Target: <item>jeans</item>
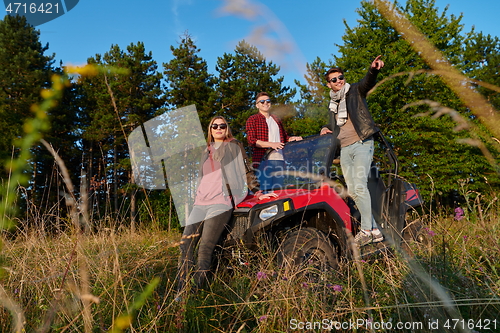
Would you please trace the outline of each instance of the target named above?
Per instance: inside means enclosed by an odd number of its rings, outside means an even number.
[[[179,261],[179,276],[178,291],[181,291],[185,286],[194,265],[194,251],[198,244],[197,263],[193,276],[196,287],[201,287],[206,280],[211,264],[213,251],[232,214],[232,208],[222,204],[206,206],[195,205],[188,219],[187,225],[184,230],[180,246],[181,254]],[[189,223],[190,220],[201,221],[196,223]]]
[[[373,158],[374,148],[374,143],[373,139],[366,139],[368,140],[355,142],[354,144],[341,148],[340,157],[340,161],[342,170],[349,194],[355,202],[361,216],[361,229],[366,230],[370,230],[378,228],[372,214],[371,199],[370,193],[368,189],[368,177]]]
[[[282,189],[284,180],[284,176],[271,175],[273,173],[279,171],[284,171],[285,167],[285,164],[283,160],[263,160],[260,164],[258,170],[258,177],[260,188],[263,192]]]

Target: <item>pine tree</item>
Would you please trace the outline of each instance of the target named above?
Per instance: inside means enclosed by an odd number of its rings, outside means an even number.
[[[77,86],[72,85],[64,90],[62,99],[49,112],[51,127],[44,135],[44,140],[52,146],[64,163],[70,178],[75,187],[76,195],[79,191],[82,157],[81,137],[78,129],[80,125],[80,111],[79,106],[81,98]],[[30,199],[35,207],[38,207],[40,216],[44,216],[43,221],[48,229],[53,228],[59,229],[68,212],[65,199],[61,194],[68,191],[62,180],[60,169],[51,153],[42,144],[32,148],[34,156],[32,162],[33,167],[32,192]],[[64,74],[60,67],[53,70],[60,75]]]
[[[307,72],[305,76],[306,84],[302,84],[299,80],[294,81],[299,88],[301,97],[298,103],[295,104],[297,112],[296,116],[288,120],[286,124],[290,130],[303,136],[317,135],[321,126],[325,125],[328,117],[328,107],[329,99],[327,98],[329,89],[325,84],[324,75],[330,67],[318,57],[310,64],[306,64],[306,70]]]
[[[279,73],[280,68],[271,61],[269,63],[254,45],[253,46],[244,41],[240,41],[236,47],[234,54],[225,54],[218,58],[216,69],[219,73],[216,88],[218,96],[216,104],[217,106],[217,114],[222,115],[229,121],[235,137],[244,142],[244,131],[247,118],[256,112],[255,101],[255,97],[259,92],[264,91],[271,95],[273,102],[273,108],[276,109],[280,106],[286,106],[279,112],[281,117],[294,115],[292,110],[287,106],[297,91],[287,86],[283,86],[283,77],[276,77]]]
[[[26,18],[22,16],[7,16],[0,23],[0,124],[3,134],[0,140],[0,160],[4,162],[10,159],[13,149],[14,139],[23,135],[22,125],[25,119],[31,116],[30,107],[41,100],[40,95],[41,88],[48,88],[53,62],[53,56],[48,56],[44,54],[48,49],[48,45],[43,46],[39,40],[40,32],[26,22]],[[2,176],[4,176],[4,169],[2,168]]]
[[[470,33],[465,45],[463,55],[463,64],[466,75],[474,80],[475,86],[480,93],[485,96],[488,101],[497,111],[500,110],[500,38],[489,35],[484,35],[482,32],[476,33],[474,28]],[[500,137],[494,137],[482,123],[475,122],[479,131],[478,136],[482,141],[486,143],[486,147],[492,154],[496,164],[496,170],[489,168],[485,169],[484,176],[487,183],[496,180],[500,171]],[[476,120],[475,115],[469,115],[470,119]]]
[[[50,86],[50,79],[53,74],[62,75],[62,70],[53,67],[53,55],[47,56],[48,45],[42,46],[39,40],[40,32],[27,23],[26,18],[21,16],[7,16],[0,23],[0,122],[3,132],[0,142],[0,159],[3,164],[18,153],[16,146],[16,139],[24,136],[23,123],[34,116],[30,110],[33,105],[41,102],[41,90]],[[55,163],[52,155],[40,143],[31,148],[32,159],[28,161],[30,169],[29,185],[23,197],[18,203],[21,212],[35,213],[25,207],[37,207],[36,216],[41,217],[38,222],[42,221],[48,229],[55,220],[65,216],[65,208],[64,199],[60,194],[64,189],[58,168]],[[65,162],[73,181],[77,184],[80,167],[79,159],[81,155],[78,146],[79,138],[76,129],[77,109],[74,105],[75,96],[72,89],[68,89],[65,93],[63,99],[47,113],[52,126],[43,135],[44,139],[52,145]],[[0,177],[5,177],[5,168],[1,168]],[[33,223],[31,216],[27,223]],[[25,206],[29,202],[29,206]]]
[[[194,43],[190,35],[187,33],[181,37],[180,45],[176,48],[171,45],[171,50],[174,57],[170,62],[163,64],[165,78],[169,86],[166,91],[168,107],[173,108],[178,108],[190,105],[195,103],[203,129],[208,125],[210,119],[215,113],[214,107],[215,97],[214,85],[215,79],[213,75],[208,73],[208,67],[206,61],[198,55],[200,51]]]
[[[497,87],[497,91],[490,86],[482,86],[478,85],[477,89],[481,92],[496,109],[500,111],[500,95],[498,92],[500,85],[500,38],[489,35],[485,35],[481,32],[477,33],[473,29],[467,38],[462,60],[464,69],[468,76],[475,79]]]
[[[116,44],[102,56],[98,54],[88,59],[88,63],[128,69],[129,74],[125,75],[107,73],[92,77],[85,77],[79,81],[84,95],[85,102],[82,108],[86,124],[82,129],[87,177],[91,180],[92,199],[97,211],[113,214],[120,214],[120,208],[126,208],[129,199],[121,194],[127,193],[126,187],[131,181],[131,170],[126,139],[133,129],[150,119],[164,106],[165,100],[161,87],[162,74],[157,71],[157,63],[153,60],[151,52],[146,53],[144,44],[139,42],[135,45],[131,43],[124,52]]]

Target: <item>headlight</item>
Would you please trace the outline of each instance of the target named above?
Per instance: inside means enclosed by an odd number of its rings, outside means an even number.
[[[268,219],[278,214],[278,206],[276,205],[274,205],[262,210],[259,214],[259,218],[263,221]]]

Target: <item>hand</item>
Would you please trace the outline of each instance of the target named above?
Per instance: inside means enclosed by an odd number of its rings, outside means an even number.
[[[300,141],[304,139],[300,136],[293,136],[291,137],[290,137],[288,141],[290,142],[295,141]]]
[[[257,197],[259,201],[260,200],[263,200],[271,198],[276,198],[279,196],[276,193],[272,192],[270,193],[262,194]]]
[[[381,55],[378,55],[374,60],[371,65],[371,68],[375,68],[375,69],[379,70],[384,67],[385,64],[384,63],[381,59],[380,61]]]
[[[326,127],[325,127],[321,129],[320,135],[323,135],[328,134],[333,132]]]
[[[268,142],[269,146],[269,148],[276,149],[274,150],[282,149],[284,148],[284,144],[280,142]]]

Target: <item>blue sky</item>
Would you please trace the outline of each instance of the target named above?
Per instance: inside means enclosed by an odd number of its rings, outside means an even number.
[[[344,31],[343,18],[352,27],[356,26],[359,16],[356,11],[361,1],[346,1],[316,0],[304,1],[276,0],[268,1],[246,0],[149,0],[140,1],[122,0],[81,0],[72,10],[60,17],[39,26],[42,44],[49,43],[49,53],[56,53],[57,64],[61,59],[64,64],[83,65],[88,57],[107,52],[114,43],[124,49],[131,43],[144,42],[147,51],[151,51],[159,66],[172,58],[170,45],[178,46],[179,37],[187,30],[201,50],[200,55],[208,62],[210,72],[215,72],[216,59],[226,53],[232,53],[238,41],[245,39],[255,45],[270,59],[281,67],[280,75],[284,75],[286,84],[294,86],[293,79],[302,80],[306,62],[312,62],[318,56],[326,62],[338,51],[335,44],[341,44]],[[500,2],[488,0],[435,0],[440,12],[449,4],[448,15],[464,13],[465,31],[469,31],[474,24],[478,31],[500,37],[500,25],[497,21],[500,10]],[[6,14],[2,6],[1,17]]]

